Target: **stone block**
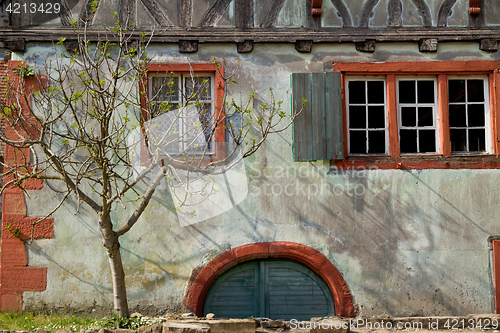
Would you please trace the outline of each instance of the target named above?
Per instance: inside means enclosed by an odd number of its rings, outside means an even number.
[[[179,52],[182,53],[196,53],[198,50],[198,41],[196,40],[179,40]]]
[[[194,323],[206,325],[210,327],[210,333],[254,333],[256,326],[254,319],[229,319],[227,320],[210,320],[182,321],[185,322]]]
[[[253,40],[244,40],[246,41],[237,43],[237,49],[238,53],[248,53],[252,52],[254,47],[254,43]]]
[[[312,50],[313,41],[311,40],[297,40],[295,44],[295,48],[298,52],[303,53],[310,53]]]
[[[498,50],[498,40],[494,39],[482,39],[480,42],[480,50],[487,52],[497,52]]]
[[[163,332],[165,333],[169,332],[174,333],[210,333],[211,331],[209,326],[207,325],[200,324],[196,323],[174,322],[167,322],[163,324]]]
[[[137,333],[137,330],[133,330],[120,328],[118,328],[113,331],[116,333]]]
[[[437,52],[438,46],[438,40],[435,38],[429,38],[427,39],[421,39],[419,42],[419,51],[422,52]]]
[[[367,41],[359,42],[355,43],[356,47],[356,50],[360,52],[364,52],[371,53],[375,52],[375,44],[376,44],[375,40],[365,40]]]

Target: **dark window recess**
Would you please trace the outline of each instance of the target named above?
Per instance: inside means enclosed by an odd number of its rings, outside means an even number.
[[[436,141],[435,116],[436,109],[435,86],[435,80],[400,80],[398,84],[399,93],[398,106],[400,110],[400,150],[401,154],[433,153],[437,152]]]
[[[479,79],[452,79],[448,81],[450,129],[451,148],[453,153],[483,152],[486,151],[486,125],[485,84],[485,80]]]
[[[385,82],[380,80],[354,80],[348,82],[347,86],[349,91],[348,106],[348,111],[349,151],[350,154],[386,154],[386,119],[385,96]]]

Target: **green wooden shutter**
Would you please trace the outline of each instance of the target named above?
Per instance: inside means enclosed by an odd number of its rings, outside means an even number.
[[[294,161],[305,161],[324,160],[343,159],[343,132],[341,86],[341,76],[339,72],[330,72],[326,73],[292,73],[292,109],[294,114],[298,113],[302,107],[302,99],[308,100],[302,111],[295,119],[293,126],[293,145]]]

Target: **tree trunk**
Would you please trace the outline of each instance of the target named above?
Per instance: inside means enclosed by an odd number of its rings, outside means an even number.
[[[129,317],[129,313],[125,281],[125,276],[123,268],[118,237],[112,229],[112,224],[108,214],[108,217],[100,220],[101,233],[103,240],[103,244],[106,250],[112,275],[113,293],[114,313],[118,315],[120,318]]]
[[[128,307],[126,287],[125,282],[125,276],[123,268],[120,250],[120,245],[118,239],[116,239],[116,251],[111,252],[107,250],[108,257],[112,275],[113,289],[114,311],[120,318],[125,317],[129,317],[129,311]]]

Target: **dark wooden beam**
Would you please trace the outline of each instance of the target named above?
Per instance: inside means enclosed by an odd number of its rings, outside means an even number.
[[[500,27],[495,27],[479,29],[459,28],[448,28],[444,29],[436,28],[431,29],[419,28],[386,28],[382,29],[336,28],[309,29],[303,28],[287,29],[267,28],[250,28],[245,30],[230,28],[192,28],[188,30],[176,27],[155,31],[151,42],[170,42],[177,43],[181,40],[197,40],[201,43],[213,42],[234,43],[252,40],[256,43],[294,43],[298,40],[311,40],[315,43],[362,42],[369,40],[373,40],[377,42],[418,42],[422,39],[434,38],[441,42],[457,41],[468,42],[479,42],[484,39],[500,40]],[[2,29],[0,36],[0,41],[8,41],[23,38],[28,42],[42,42],[57,41],[61,38],[74,39],[76,34],[73,27],[50,27],[38,26],[24,29]],[[97,40],[99,35],[98,29],[88,29],[86,37],[90,40]],[[137,29],[132,36],[139,38],[141,33],[145,31],[148,35],[152,32],[147,29],[142,30]]]
[[[193,10],[192,5],[192,1],[194,0],[181,0],[179,1],[180,21],[180,26],[183,28],[187,28],[192,26],[192,12]]]
[[[6,48],[14,52],[25,52],[26,48],[26,44],[25,39],[21,38],[18,38],[18,39],[7,41],[4,42]]]
[[[236,28],[250,28],[254,27],[254,0],[235,0],[235,10]]]

